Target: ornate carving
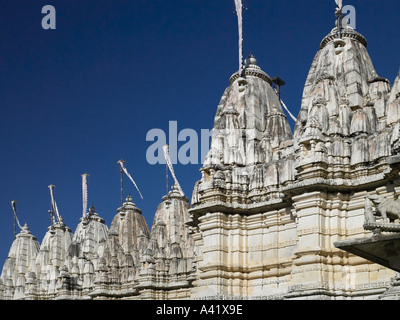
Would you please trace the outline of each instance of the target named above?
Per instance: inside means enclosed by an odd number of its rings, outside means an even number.
[[[376,233],[380,233],[381,231],[392,232],[400,232],[400,223],[395,223],[396,220],[400,219],[400,200],[395,190],[394,195],[394,200],[383,196],[371,195],[368,194],[365,198],[365,221],[364,228],[367,230],[372,230]],[[382,218],[382,221],[377,221],[377,216]],[[373,208],[375,207],[375,213]]]

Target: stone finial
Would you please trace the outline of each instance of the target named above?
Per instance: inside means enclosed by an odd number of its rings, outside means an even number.
[[[126,202],[133,203],[133,197],[129,194],[126,199]]]
[[[93,204],[89,209],[89,214],[92,215],[96,213],[96,210]]]
[[[252,66],[257,66],[257,61],[255,57],[254,57],[252,53],[251,52],[245,61],[245,65],[247,69],[248,67]]]
[[[29,234],[31,233],[27,224],[25,223],[23,227],[22,228],[21,233],[25,234]]]
[[[120,214],[125,215],[125,210],[126,210],[130,209],[138,212],[141,214],[142,212],[136,205],[133,201],[133,197],[129,194],[126,198],[125,201],[121,207],[117,209],[117,212],[122,213]]]

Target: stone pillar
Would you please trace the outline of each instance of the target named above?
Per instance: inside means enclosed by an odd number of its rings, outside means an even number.
[[[228,256],[228,233],[226,221],[228,220],[228,216],[225,214],[217,212],[218,213],[209,213],[199,218],[198,233],[202,235],[202,256],[197,260],[198,264],[198,272],[197,276],[196,287],[193,291],[194,299],[205,298],[219,299],[229,295],[227,283],[227,278],[223,276],[227,273],[228,266],[227,262]],[[200,240],[196,240],[197,244]]]
[[[289,288],[288,298],[313,299],[323,299],[328,292],[328,280],[325,276],[325,259],[324,255],[325,251],[325,234],[326,194],[323,192],[313,192],[300,195],[293,198],[296,211],[298,244],[293,263],[291,286]]]

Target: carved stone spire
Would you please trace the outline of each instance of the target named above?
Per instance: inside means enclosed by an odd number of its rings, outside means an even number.
[[[37,281],[37,295],[48,295],[51,299],[57,296],[57,285],[59,273],[59,268],[63,266],[68,251],[72,242],[72,233],[70,229],[62,222],[50,225],[41,243],[39,251],[35,259],[31,261],[28,271],[35,273]]]
[[[280,168],[287,167],[284,163],[295,160],[291,158],[293,143],[293,135],[277,94],[272,87],[272,81],[268,74],[261,70],[255,57],[251,53],[247,59],[243,76],[236,72],[230,79],[230,86],[225,90],[218,107],[215,118],[210,151],[201,170],[203,178],[196,185],[192,198],[196,205],[213,201],[246,203],[254,201],[259,202],[267,198],[265,190],[273,186],[278,185],[280,177],[285,181],[292,179],[293,171],[280,172]],[[274,188],[275,196],[279,196]],[[276,164],[282,162],[280,166]]]
[[[24,298],[24,293],[26,285],[26,281],[29,275],[28,267],[32,260],[34,260],[38,254],[40,245],[34,235],[30,231],[27,225],[25,224],[20,232],[16,236],[12,244],[7,258],[3,267],[0,279],[3,285],[3,296],[0,298],[8,300]]]
[[[190,219],[188,211],[189,208],[188,199],[180,194],[178,186],[173,185],[168,195],[163,197],[162,202],[158,207],[154,218],[148,247],[142,259],[142,269],[140,273],[140,280],[139,287],[146,287],[148,292],[148,298],[156,298],[152,295],[155,290],[161,290],[168,298],[168,292],[179,284],[183,290],[190,287],[190,283],[192,278],[194,257],[194,241],[190,233],[190,229],[187,223]]]
[[[381,142],[385,139],[390,139],[389,132],[385,129],[387,117],[391,117],[387,111],[387,98],[390,91],[390,84],[388,80],[378,76],[366,48],[367,43],[364,37],[349,26],[342,28],[340,38],[335,27],[321,42],[321,48],[316,55],[311,67],[304,89],[301,109],[295,128],[295,138],[301,142],[313,118],[317,118],[321,127],[321,133],[326,155],[326,162],[319,162],[320,168],[318,175],[325,177],[335,176],[339,177],[341,172],[349,169],[347,165],[366,165],[370,162],[388,155],[388,151]],[[298,155],[297,178],[311,177],[310,170],[317,172],[316,157],[314,157],[312,148],[306,145],[299,146]],[[324,100],[323,104],[315,102]],[[343,41],[339,45],[338,40]]]
[[[100,296],[106,296],[110,294],[124,296],[129,285],[134,292],[133,285],[138,280],[140,265],[140,259],[145,252],[150,234],[148,226],[141,210],[134,204],[131,196],[129,195],[121,207],[117,209],[117,214],[114,218],[111,224],[106,242],[104,244],[103,253],[99,255],[98,262],[96,268],[96,278],[94,281],[94,291],[91,295],[95,297]]]
[[[60,289],[58,293],[59,298],[65,298],[72,295],[85,297],[94,286],[94,266],[97,266],[99,257],[103,251],[104,244],[108,236],[108,228],[105,224],[105,222],[96,212],[95,206],[91,206],[88,213],[81,218],[73,236],[72,242],[69,248],[59,276],[59,282]]]

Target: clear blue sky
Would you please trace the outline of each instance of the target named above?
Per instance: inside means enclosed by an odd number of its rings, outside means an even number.
[[[81,173],[89,173],[89,205],[93,204],[109,226],[120,203],[120,179],[117,161],[122,158],[127,161],[126,166],[139,186],[144,197],[142,202],[131,183],[125,178],[126,194],[131,193],[137,206],[142,209],[150,227],[157,207],[165,193],[165,165],[148,165],[145,152],[152,143],[146,141],[146,133],[155,127],[168,131],[169,121],[178,121],[178,131],[187,128],[196,130],[211,129],[219,100],[238,64],[237,25],[233,0],[46,0],[0,0],[0,265],[5,261],[13,239],[13,216],[10,203],[16,198],[20,222],[27,223],[40,242],[50,223],[48,213],[50,202],[48,184],[54,184],[59,209],[67,225],[74,231],[82,214]],[[253,52],[263,70],[271,76],[279,76],[286,81],[282,94],[284,101],[297,117],[304,83],[312,61],[322,39],[334,26],[334,0],[277,1],[247,0],[248,8],[244,15],[244,55]],[[392,83],[400,67],[400,30],[399,26],[400,2],[392,0],[353,0],[344,2],[357,8],[357,30],[367,38],[369,52],[379,75],[388,78]],[[199,165],[175,165],[175,171],[186,194],[190,199],[193,186],[200,177]],[[56,30],[42,30],[42,7],[48,3],[56,8]]]

